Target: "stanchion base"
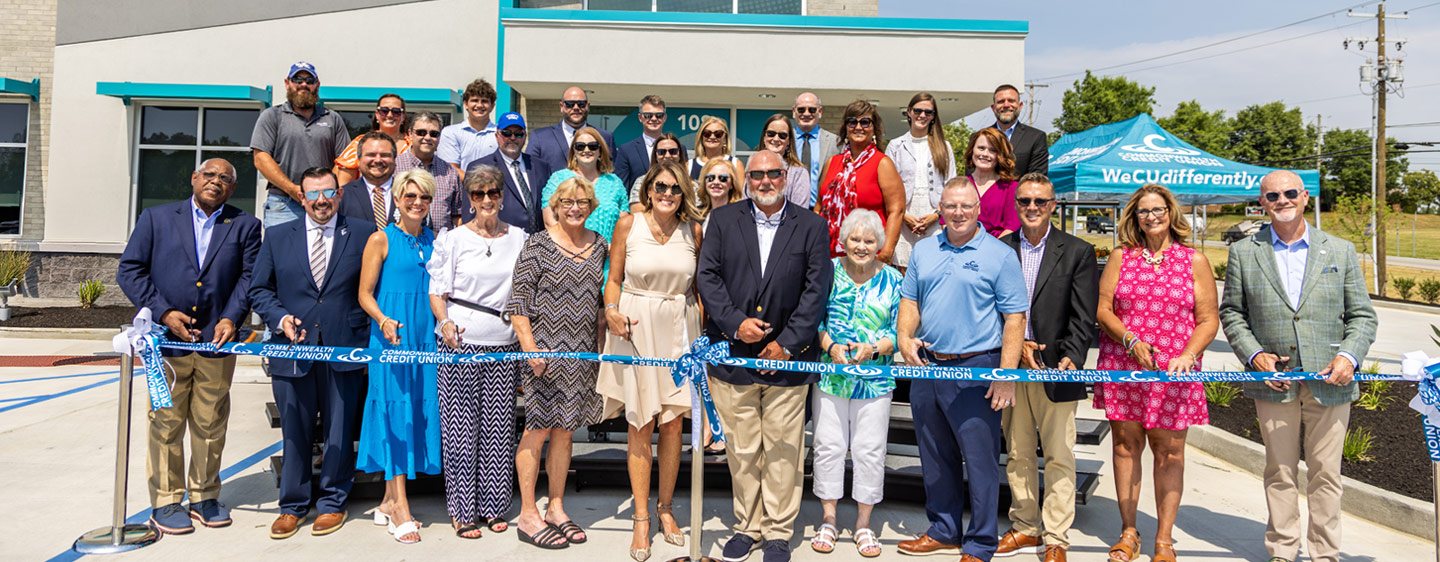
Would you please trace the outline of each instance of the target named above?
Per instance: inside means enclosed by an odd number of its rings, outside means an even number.
[[[112,538],[112,531],[116,528],[108,526],[93,530],[83,535],[73,543],[72,550],[81,554],[111,554],[135,550],[152,544],[160,539],[160,534],[151,526],[144,524],[125,524],[122,529],[119,545]]]

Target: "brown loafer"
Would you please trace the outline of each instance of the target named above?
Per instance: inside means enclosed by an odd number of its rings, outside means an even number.
[[[985,562],[977,557],[967,554],[963,554],[959,562]]]
[[[1067,562],[1067,548],[1057,545],[1049,545],[1045,547],[1045,553],[1043,562]]]
[[[346,521],[348,510],[336,513],[327,513],[319,515],[312,526],[312,535],[319,536],[330,534],[340,529]]]
[[[922,536],[916,539],[901,542],[897,545],[897,549],[903,554],[912,555],[958,554],[961,551],[959,545],[951,545],[939,542],[932,539],[923,533]]]
[[[1023,553],[1028,554],[1039,554],[1044,548],[1040,537],[1030,536],[1019,532],[1012,528],[1004,534],[994,555],[998,557],[1007,557]]]
[[[281,514],[272,524],[270,530],[270,538],[275,539],[285,539],[290,537],[297,533],[299,525],[303,522],[303,518],[289,514]]]

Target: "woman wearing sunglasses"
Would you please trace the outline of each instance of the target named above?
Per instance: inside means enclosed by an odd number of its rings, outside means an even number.
[[[702,234],[691,182],[679,162],[665,160],[653,165],[642,179],[641,211],[619,219],[610,251],[611,270],[605,295],[605,319],[609,330],[604,353],[674,359],[687,351],[690,339],[700,334],[700,311],[694,280]],[[623,414],[628,424],[628,466],[634,502],[634,529],[629,554],[637,562],[650,558],[651,518],[648,504],[652,463],[651,438],[658,426],[659,492],[657,506],[664,541],[682,547],[685,539],[673,513],[675,483],[679,471],[682,422],[690,410],[690,390],[676,385],[668,368],[605,363],[601,365],[596,390],[605,399],[604,418]]]
[[[419,526],[410,512],[405,481],[420,473],[441,474],[440,427],[435,365],[390,364],[370,364],[357,456],[356,470],[385,474],[385,495],[373,514],[376,525],[384,525],[397,541],[408,545],[420,541]],[[395,177],[394,201],[399,213],[398,221],[371,235],[363,252],[358,302],[373,321],[369,347],[435,352],[434,335],[435,322],[427,291],[431,279],[426,267],[433,251],[434,235],[422,225],[429,213],[436,187],[433,177],[427,171],[415,169]]]
[[[672,133],[664,133],[656,140],[652,150],[649,167],[653,168],[661,162],[667,162],[684,163],[687,159],[687,154],[678,137]],[[645,181],[645,175],[636,178],[629,191],[629,208],[631,213],[638,213],[644,210],[641,200],[641,195]]]
[[[767,119],[762,130],[761,148],[779,154],[787,166],[786,185],[783,196],[790,202],[805,208],[813,208],[815,203],[811,200],[810,187],[810,175],[808,170],[796,156],[793,134],[794,129],[788,116],[777,112]]]
[[[739,169],[726,160],[720,159],[709,162],[702,168],[700,182],[701,213],[705,216],[701,227],[708,227],[710,214],[716,209],[727,204],[736,202],[747,197],[742,187],[743,181]]]
[[[875,107],[867,101],[857,99],[846,107],[837,135],[843,150],[830,159],[821,174],[819,197],[815,209],[829,224],[831,258],[845,255],[840,229],[842,222],[854,209],[868,209],[876,212],[882,219],[885,244],[874,257],[882,263],[889,263],[900,235],[905,207],[904,184],[893,161],[880,151],[876,143],[883,135],[883,124]]]
[[[502,311],[512,295],[513,270],[528,234],[498,219],[504,196],[503,171],[490,165],[477,165],[463,180],[464,193],[475,210],[475,218],[438,236],[427,269],[430,276],[430,307],[439,328],[439,350],[462,354],[519,352],[517,336]],[[522,362],[494,362],[440,365],[437,371],[446,503],[457,537],[476,540],[482,536],[480,524],[497,533],[509,528],[503,516],[511,505],[515,475],[514,407]]]
[[[723,119],[713,116],[706,116],[703,120],[700,128],[696,135],[694,149],[694,157],[690,163],[689,174],[692,180],[699,179],[702,168],[709,162],[716,159],[723,159],[728,161],[739,170],[743,167],[739,159],[732,155],[732,145],[728,126]]]
[[[909,131],[891,141],[886,147],[886,155],[892,159],[903,182],[906,205],[903,228],[890,263],[903,273],[908,264],[911,247],[919,240],[939,231],[939,213],[931,199],[932,194],[938,195],[946,181],[956,176],[955,155],[944,136],[942,123],[934,97],[926,91],[913,96],[904,112],[909,124]]]
[[[581,177],[593,186],[593,194],[598,203],[590,211],[585,223],[586,228],[599,234],[607,243],[611,241],[616,222],[623,215],[628,215],[628,191],[618,176],[613,173],[613,165],[608,146],[598,131],[592,127],[586,126],[575,132],[568,156],[568,168],[552,173],[543,189],[541,199],[547,225],[555,224],[559,219],[557,210],[548,206],[560,184],[574,177]],[[608,276],[608,262],[603,272]]]
[[[408,152],[411,141],[402,133],[406,117],[406,106],[404,101],[398,94],[386,93],[377,100],[377,106],[372,116],[370,131],[381,131],[396,142],[396,154]],[[359,142],[361,137],[357,136],[334,161],[334,172],[337,177],[338,185],[344,186],[359,176]]]

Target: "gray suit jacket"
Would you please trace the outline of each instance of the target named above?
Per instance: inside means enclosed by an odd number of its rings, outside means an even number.
[[[1320,371],[1342,350],[1362,362],[1375,337],[1377,322],[1353,244],[1308,225],[1311,245],[1308,252],[1298,309],[1292,308],[1279,275],[1269,226],[1230,246],[1223,298],[1219,311],[1225,334],[1237,357],[1246,365],[1253,354],[1263,351],[1291,357],[1289,365],[1307,371]],[[1309,389],[1321,404],[1331,406],[1345,404],[1358,398],[1358,385],[1354,381],[1342,387],[1319,382],[1309,383]],[[1245,383],[1246,394],[1253,399],[1287,403],[1296,397],[1297,387],[1293,385],[1287,392],[1278,392],[1259,382]]]

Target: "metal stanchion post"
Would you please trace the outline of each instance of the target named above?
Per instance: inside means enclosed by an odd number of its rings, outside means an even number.
[[[691,461],[691,514],[690,555],[671,559],[666,562],[716,562],[713,558],[702,556],[703,492],[703,458],[705,451],[701,441],[705,422],[706,410],[700,406],[699,390],[698,385],[693,385],[691,389],[692,396]]]
[[[96,529],[86,533],[74,542],[72,549],[80,554],[106,554],[124,552],[147,546],[159,540],[159,533],[147,524],[126,524],[125,519],[130,431],[131,396],[133,372],[133,355],[128,353],[121,356],[116,452],[115,485],[112,525]],[[122,326],[122,331],[128,330],[130,325]]]

